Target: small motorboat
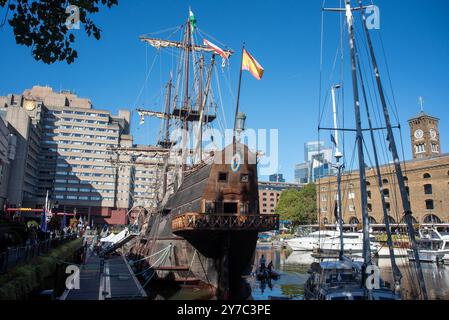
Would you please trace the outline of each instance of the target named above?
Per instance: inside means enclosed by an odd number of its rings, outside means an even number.
[[[256,276],[257,280],[262,281],[273,280],[277,280],[280,276],[281,275],[277,272],[273,270],[270,271],[270,270],[266,268],[263,270],[262,271],[259,267],[258,270],[256,272]]]

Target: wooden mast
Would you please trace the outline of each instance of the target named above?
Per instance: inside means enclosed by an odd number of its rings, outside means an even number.
[[[165,112],[166,116],[165,123],[165,135],[163,145],[164,143],[164,147],[169,148],[171,144],[170,139],[170,134],[169,130],[170,124],[170,117],[171,107],[170,109],[171,95],[172,79],[170,76],[170,80],[167,84],[167,96]],[[163,196],[165,197],[167,191],[168,177],[167,178],[168,172],[168,161],[170,154],[169,156],[169,153],[165,156],[164,161],[164,167],[163,188]]]
[[[186,23],[185,40],[185,61],[184,68],[185,72],[184,87],[184,98],[183,105],[182,109],[184,109],[185,115],[183,119],[183,143],[182,149],[183,147],[182,154],[182,176],[184,178],[187,167],[187,163],[186,165],[187,158],[186,154],[188,146],[187,145],[188,132],[189,130],[187,119],[189,106],[189,77],[190,57],[191,35],[191,27],[188,19]]]
[[[241,59],[240,70],[238,86],[238,90],[237,97],[235,114],[234,125],[234,133],[233,142],[235,145],[236,141],[236,132],[237,118],[239,110],[239,104],[241,87],[242,75],[243,54],[245,49],[245,43],[243,43],[242,50],[242,55]]]
[[[215,61],[215,53],[213,53],[211,58],[210,67],[207,74],[206,83],[204,94],[202,88],[203,87],[202,83],[204,60],[203,56],[201,56],[200,65],[201,72],[200,75],[200,91],[199,108],[199,112],[200,116],[199,117],[198,136],[198,140],[196,149],[200,148],[199,149],[200,159],[200,164],[202,161],[202,131],[204,120],[204,111],[207,101],[210,89],[212,73]]]

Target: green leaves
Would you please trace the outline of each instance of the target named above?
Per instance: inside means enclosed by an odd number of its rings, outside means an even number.
[[[280,215],[281,220],[290,220],[294,225],[303,224],[308,224],[316,222],[317,213],[316,212],[317,208],[316,203],[316,189],[315,184],[308,184],[299,191],[295,189],[289,189],[282,192],[275,212]]]
[[[36,60],[49,64],[59,61],[65,61],[70,64],[78,57],[78,52],[71,46],[75,41],[75,34],[66,26],[66,22],[70,15],[66,11],[69,2],[64,1],[34,0],[16,0],[14,4],[9,4],[9,24],[13,30],[17,44],[27,46],[32,48],[32,55]],[[70,5],[78,6],[79,12],[79,21],[88,36],[92,36],[98,41],[101,37],[101,30],[89,16],[99,12],[101,6],[106,6],[109,8],[118,4],[118,0],[71,0]],[[0,0],[0,7],[5,7],[7,4],[7,0]]]

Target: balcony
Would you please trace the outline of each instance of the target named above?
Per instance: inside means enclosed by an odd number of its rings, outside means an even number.
[[[175,234],[176,232],[195,231],[240,231],[238,230],[265,232],[263,231],[277,230],[279,227],[279,216],[275,214],[245,215],[229,214],[210,214],[186,213],[181,215],[174,217],[172,221],[172,230]]]

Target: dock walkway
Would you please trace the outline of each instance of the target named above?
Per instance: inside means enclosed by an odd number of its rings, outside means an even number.
[[[111,256],[103,260],[92,252],[80,269],[80,288],[76,289],[66,290],[60,299],[63,300],[102,300],[119,299],[123,300],[128,299],[143,299],[147,297],[146,293],[135,276],[124,256],[120,255]]]

